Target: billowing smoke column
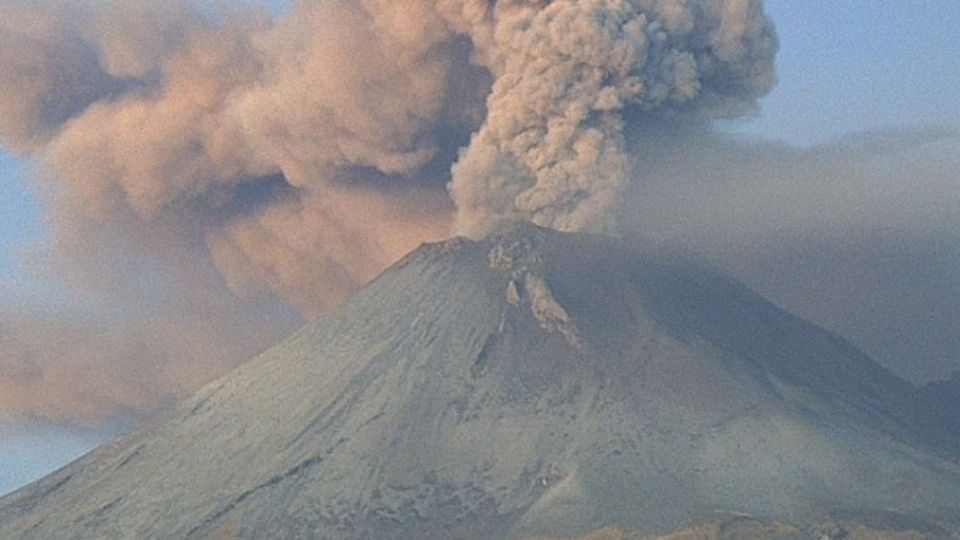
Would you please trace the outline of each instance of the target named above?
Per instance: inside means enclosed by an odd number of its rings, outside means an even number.
[[[187,0],[0,0],[0,142],[7,149],[36,158],[39,182],[47,196],[59,268],[75,281],[102,291],[114,287],[117,262],[137,260],[160,275],[213,265],[233,294],[243,298],[269,292],[311,318],[335,304],[418,243],[458,233],[480,236],[503,222],[525,220],[565,230],[611,228],[610,211],[632,176],[624,133],[628,125],[677,117],[708,118],[742,113],[772,87],[776,38],[758,0],[298,0],[279,16],[251,4],[194,3]],[[147,287],[154,296],[165,296],[161,278]]]
[[[454,168],[451,192],[458,206],[458,229],[473,234],[483,233],[502,220],[526,220],[562,230],[601,229],[609,227],[609,211],[631,176],[624,141],[625,115],[632,112],[643,122],[643,116],[667,112],[705,115],[730,114],[751,106],[754,98],[766,93],[774,83],[772,64],[777,44],[771,26],[761,11],[762,2],[743,0],[692,1],[562,0],[551,2],[499,2],[494,6],[490,70],[496,75],[485,121]]]

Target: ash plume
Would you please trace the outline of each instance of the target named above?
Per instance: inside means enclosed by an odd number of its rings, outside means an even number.
[[[630,125],[675,118],[709,119],[745,113],[774,85],[775,32],[759,0],[413,0],[401,3],[382,0],[296,1],[280,15],[252,2],[0,0],[0,144],[34,160],[52,235],[40,265],[67,280],[81,298],[110,296],[131,307],[162,297],[168,308],[158,318],[175,321],[178,307],[198,295],[194,286],[221,292],[213,319],[256,318],[260,304],[274,298],[310,319],[329,309],[417,244],[459,233],[480,236],[503,222],[525,220],[564,230],[613,229],[612,210],[640,167],[629,156]],[[109,383],[75,395],[59,406],[8,407],[15,412],[62,417],[72,401],[95,403],[112,397]],[[29,339],[37,367],[30,373],[60,370],[59,348]],[[217,268],[219,286],[201,280],[171,285],[169,276],[191,275],[195,268]],[[10,396],[27,396],[24,371],[11,369],[2,381]],[[116,267],[150,276],[147,293],[104,269]],[[157,401],[122,391],[121,403],[135,410],[149,410]],[[189,391],[202,376],[155,388],[164,396]],[[214,363],[233,366],[258,345],[249,342]],[[102,355],[102,366],[149,361],[124,353]],[[159,360],[175,372],[186,361],[172,353]],[[89,349],[125,350],[110,339]],[[117,410],[113,405],[88,410],[85,417]],[[208,355],[188,351],[189,361],[202,362]],[[224,338],[230,332],[210,332],[210,343]],[[188,321],[173,325],[189,334]],[[291,326],[285,318],[273,331]]]
[[[503,220],[525,220],[560,230],[607,229],[611,223],[609,211],[632,177],[623,134],[628,112],[641,124],[647,116],[672,113],[707,117],[732,114],[751,108],[754,99],[768,92],[774,83],[773,60],[777,44],[771,23],[765,18],[759,1],[679,1],[570,0],[549,2],[498,2],[493,9],[491,70],[496,76],[488,102],[487,118],[455,166],[450,190],[458,206],[457,227],[468,234],[481,235]]]

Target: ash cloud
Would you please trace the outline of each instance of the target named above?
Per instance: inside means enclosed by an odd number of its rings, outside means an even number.
[[[279,16],[254,3],[135,0],[0,0],[0,144],[35,161],[36,181],[45,197],[52,238],[32,263],[68,283],[82,300],[123,306],[126,318],[150,323],[123,324],[107,316],[5,314],[5,337],[13,351],[0,362],[6,412],[71,420],[149,409],[234,365],[293,325],[282,306],[292,306],[302,318],[318,317],[419,243],[460,233],[478,236],[506,221],[527,220],[564,230],[613,230],[613,208],[644,165],[630,159],[631,126],[675,117],[708,120],[749,112],[774,83],[775,33],[760,0],[409,0],[300,0]],[[144,342],[157,334],[184,347]],[[242,334],[256,322],[265,329],[242,340]],[[208,298],[203,308],[192,307],[197,298]]]
[[[769,92],[775,81],[773,61],[777,46],[775,34],[758,1],[674,1],[573,0],[549,2],[500,2],[495,5],[490,70],[496,74],[485,121],[455,166],[450,190],[458,206],[457,229],[471,235],[483,234],[504,220],[525,220],[561,230],[607,230],[611,225],[609,212],[634,174],[627,154],[624,130],[629,119],[643,123],[646,116],[674,113],[706,118],[734,114],[752,108],[754,99]]]
[[[107,316],[82,312],[32,313],[21,310],[0,312],[0,411],[0,420],[13,422],[34,419],[97,429],[105,420],[126,422],[170,404],[171,400],[185,398],[208,381],[225,373],[267,343],[283,336],[293,318],[286,316],[287,327],[281,324],[282,314],[268,310],[256,310],[238,303],[172,312],[137,313],[136,318],[119,315]]]
[[[956,128],[896,128],[852,135],[803,149],[779,142],[751,140],[704,130],[702,125],[675,123],[637,126],[643,133],[629,134],[631,159],[645,166],[626,192],[617,220],[624,234],[641,235],[687,246],[712,258],[753,288],[791,312],[841,334],[893,372],[914,382],[940,378],[960,369],[960,338],[954,328],[960,318],[960,189],[960,131]]]
[[[56,246],[44,246],[45,252],[36,247],[25,262],[38,274],[45,274],[62,289],[53,300],[12,296],[0,309],[0,424],[36,420],[100,429],[104,422],[128,424],[198,390],[202,385],[223,374],[296,328],[301,318],[294,310],[270,298],[238,298],[231,293],[199,245],[189,245],[182,237],[160,227],[137,231],[128,228],[118,231],[98,227],[95,231],[80,229],[59,232]]]

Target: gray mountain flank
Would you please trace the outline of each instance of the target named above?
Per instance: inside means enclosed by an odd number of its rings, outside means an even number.
[[[926,531],[933,537],[954,537],[960,530],[960,473],[957,440],[927,419],[919,392],[831,333],[789,315],[696,257],[656,246],[520,226],[478,241],[457,239],[417,249],[336,310],[209,386],[165,415],[38,482],[0,500],[0,537],[33,539],[140,538],[494,539],[576,535],[610,525],[651,535],[739,514],[799,526],[829,520],[863,520]]]

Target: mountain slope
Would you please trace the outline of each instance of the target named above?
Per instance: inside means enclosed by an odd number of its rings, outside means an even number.
[[[840,516],[871,516],[894,523],[906,521],[945,531],[960,530],[960,471],[946,460],[957,443],[923,423],[918,392],[833,335],[785,313],[700,260],[653,246],[636,248],[608,238],[558,233],[523,225],[480,242],[459,239],[420,248],[393,267],[340,308],[210,386],[162,418],[0,502],[0,534],[15,538],[296,538],[473,539],[580,533],[611,524],[642,532],[665,531],[727,513],[743,513],[797,524]]]

